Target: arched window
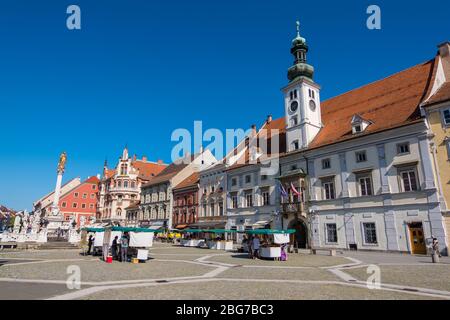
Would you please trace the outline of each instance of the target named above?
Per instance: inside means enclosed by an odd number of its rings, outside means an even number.
[[[128,180],[125,180],[124,183],[124,188],[128,188],[129,183]]]

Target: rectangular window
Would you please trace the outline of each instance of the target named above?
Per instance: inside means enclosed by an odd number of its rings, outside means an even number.
[[[416,172],[414,168],[411,168],[407,169],[403,169],[399,172],[402,189],[403,192],[417,191],[418,189],[418,185]]]
[[[92,189],[95,190],[96,190],[96,185],[92,185]]]
[[[210,206],[210,216],[215,216],[215,206],[216,205],[212,204]]]
[[[245,195],[246,203],[246,207],[252,207],[253,205],[253,197],[252,193],[248,193]]]
[[[236,186],[237,184],[237,179],[235,178],[233,178],[231,182],[232,187],[233,186]]]
[[[232,207],[233,209],[237,209],[238,207],[238,199],[237,194],[233,194],[231,197],[232,203]]]
[[[222,216],[223,216],[224,213],[223,208],[223,204],[221,201],[219,204],[219,215]]]
[[[377,244],[377,240],[376,227],[375,223],[363,223],[364,237],[365,243],[368,244]]]
[[[267,180],[268,176],[266,175],[261,175],[261,180],[263,181]]]
[[[77,203],[74,202],[72,205],[72,208],[77,208]]]
[[[245,178],[245,183],[250,183],[251,181],[251,176],[250,175],[246,175]]]
[[[331,167],[331,162],[329,158],[325,159],[323,159],[322,162],[322,169],[330,169]]]
[[[447,109],[443,111],[443,116],[444,124],[446,125],[450,125],[450,109]]]
[[[410,150],[409,143],[399,143],[401,144],[397,144],[397,153],[400,154],[406,154],[410,153]]]
[[[357,163],[366,162],[367,160],[366,151],[355,152],[356,157],[356,161]]]
[[[86,205],[84,202],[81,206],[82,209],[86,209]]]
[[[93,192],[90,196],[91,199],[94,199],[95,198],[95,194]]]
[[[270,205],[270,195],[269,191],[264,191],[262,194],[263,201],[263,205],[265,206]]]
[[[94,204],[90,204],[89,207],[90,209],[94,209]]]
[[[327,179],[323,179],[322,181],[323,193],[324,199],[328,200],[333,199],[335,199],[335,195],[334,178],[331,178]]]
[[[85,199],[87,198],[87,194],[85,193],[83,193],[82,198]]]
[[[327,242],[330,243],[338,243],[337,228],[335,223],[332,224],[326,224],[326,228]]]
[[[78,198],[79,193],[77,192],[75,192],[74,195],[75,198]]]
[[[360,175],[356,177],[359,185],[360,196],[369,196],[373,195],[372,180],[370,175]]]

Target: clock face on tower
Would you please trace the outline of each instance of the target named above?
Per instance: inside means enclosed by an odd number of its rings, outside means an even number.
[[[298,103],[297,101],[293,101],[290,105],[290,107],[289,108],[292,113],[296,112],[298,108]]]
[[[316,104],[314,100],[310,100],[309,105],[309,106],[311,110],[311,111],[315,111],[316,107]]]

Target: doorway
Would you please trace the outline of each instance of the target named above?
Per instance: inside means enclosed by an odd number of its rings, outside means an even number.
[[[425,239],[423,231],[423,227],[421,222],[415,222],[417,223],[413,223],[409,224],[409,230],[411,249],[411,253],[414,254],[426,254],[426,246]]]
[[[308,244],[308,236],[307,227],[304,221],[298,220],[293,220],[289,225],[289,229],[295,229],[295,233],[291,234],[290,240],[293,245],[294,248],[306,249]]]

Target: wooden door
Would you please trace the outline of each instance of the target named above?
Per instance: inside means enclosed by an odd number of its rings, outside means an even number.
[[[421,227],[414,226],[410,226],[409,228],[410,234],[411,250],[413,254],[426,254],[426,247],[425,240],[423,232],[423,228],[420,226]]]

